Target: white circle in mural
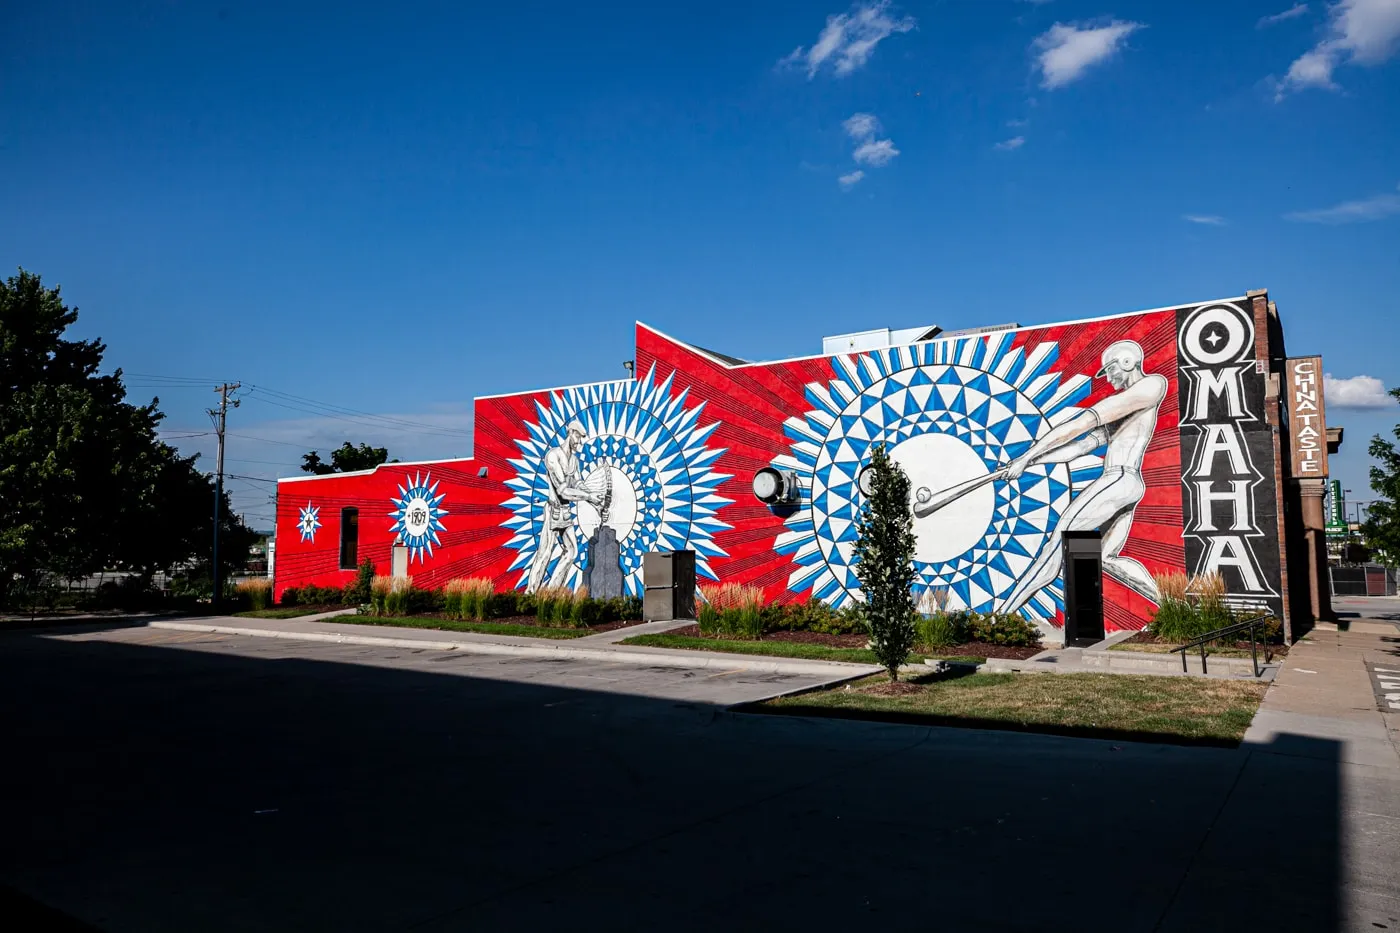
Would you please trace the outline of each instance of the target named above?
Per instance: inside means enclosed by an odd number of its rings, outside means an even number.
[[[983,457],[957,437],[949,434],[928,433],[915,436],[898,444],[890,452],[891,459],[901,466],[911,481],[911,494],[926,487],[934,497],[946,489],[988,473]],[[992,520],[996,505],[995,486],[989,483],[951,502],[928,518],[916,521],[916,559],[928,562],[948,561],[964,553],[983,539]]]
[[[403,503],[403,527],[409,537],[420,537],[426,534],[429,528],[432,514],[432,507],[428,500],[421,496],[414,496]]]
[[[604,487],[603,471],[607,471],[611,477],[612,490],[607,525],[614,529],[620,542],[625,541],[635,527],[638,507],[636,491],[629,476],[617,466],[603,465],[591,471],[584,481],[584,485],[592,490]],[[601,516],[597,507],[585,501],[579,501],[577,505],[577,518],[579,530],[585,541],[590,539],[601,523]]]
[[[1202,365],[1214,365],[1239,359],[1251,336],[1240,313],[1234,309],[1223,306],[1216,306],[1193,313],[1184,330],[1183,341],[1187,355]]]

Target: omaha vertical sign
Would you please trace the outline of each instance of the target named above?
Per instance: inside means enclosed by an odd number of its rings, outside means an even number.
[[[1282,617],[1280,558],[1273,463],[1273,433],[1264,413],[1266,376],[1257,359],[1253,318],[1245,306],[1219,302],[1180,309],[1177,314],[1183,519],[1186,565],[1189,575],[1220,573],[1227,585],[1230,603],[1238,607],[1265,610]]]
[[[1320,356],[1312,356],[1286,360],[1286,391],[1292,474],[1295,479],[1322,479],[1328,477],[1328,464],[1325,410],[1322,381],[1322,362]]]

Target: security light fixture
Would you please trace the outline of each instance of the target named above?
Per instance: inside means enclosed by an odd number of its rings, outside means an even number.
[[[634,370],[635,364],[634,360],[629,359],[624,361],[622,365],[629,373],[634,375]]]
[[[780,471],[771,467],[765,467],[755,472],[752,481],[752,487],[755,497],[766,504],[772,505],[796,502],[799,496],[799,487],[796,475],[793,471]]]

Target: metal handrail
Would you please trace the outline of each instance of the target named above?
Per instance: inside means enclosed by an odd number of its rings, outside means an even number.
[[[1271,617],[1267,612],[1204,634],[1181,646],[1171,649],[1170,653],[1181,652],[1183,672],[1188,672],[1186,651],[1194,647],[1200,647],[1203,674],[1208,673],[1207,662],[1206,644],[1247,629],[1250,635],[1252,665],[1256,679],[1260,674],[1255,633],[1256,629],[1264,627]],[[1271,650],[1265,641],[1265,662],[1269,663],[1272,659]]]

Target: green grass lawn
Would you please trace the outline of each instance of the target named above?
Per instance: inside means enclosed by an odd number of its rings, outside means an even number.
[[[881,675],[844,687],[770,701],[754,708],[762,712],[885,720],[922,724],[1003,729],[1122,739],[1236,746],[1246,732],[1267,686],[1261,683],[1195,678],[1089,674],[974,674],[969,676],[928,678],[917,684],[919,691],[905,695],[884,696],[863,691],[884,681]]]
[[[288,619],[317,614],[333,610],[333,608],[321,607],[293,607],[279,607],[267,609],[246,611],[234,613],[235,617],[262,619]]]
[[[385,617],[362,615],[347,615],[328,620],[328,622],[383,626],[433,629],[447,631],[552,639],[572,639],[592,634],[590,629],[562,629],[520,624],[461,621],[427,617]]]
[[[871,664],[878,664],[872,651],[861,648],[842,648],[796,642],[732,640],[690,636],[680,636],[662,633],[635,636],[624,640],[619,644],[780,657]],[[920,663],[926,658],[949,660],[982,661],[979,657],[912,653],[908,663]]]

